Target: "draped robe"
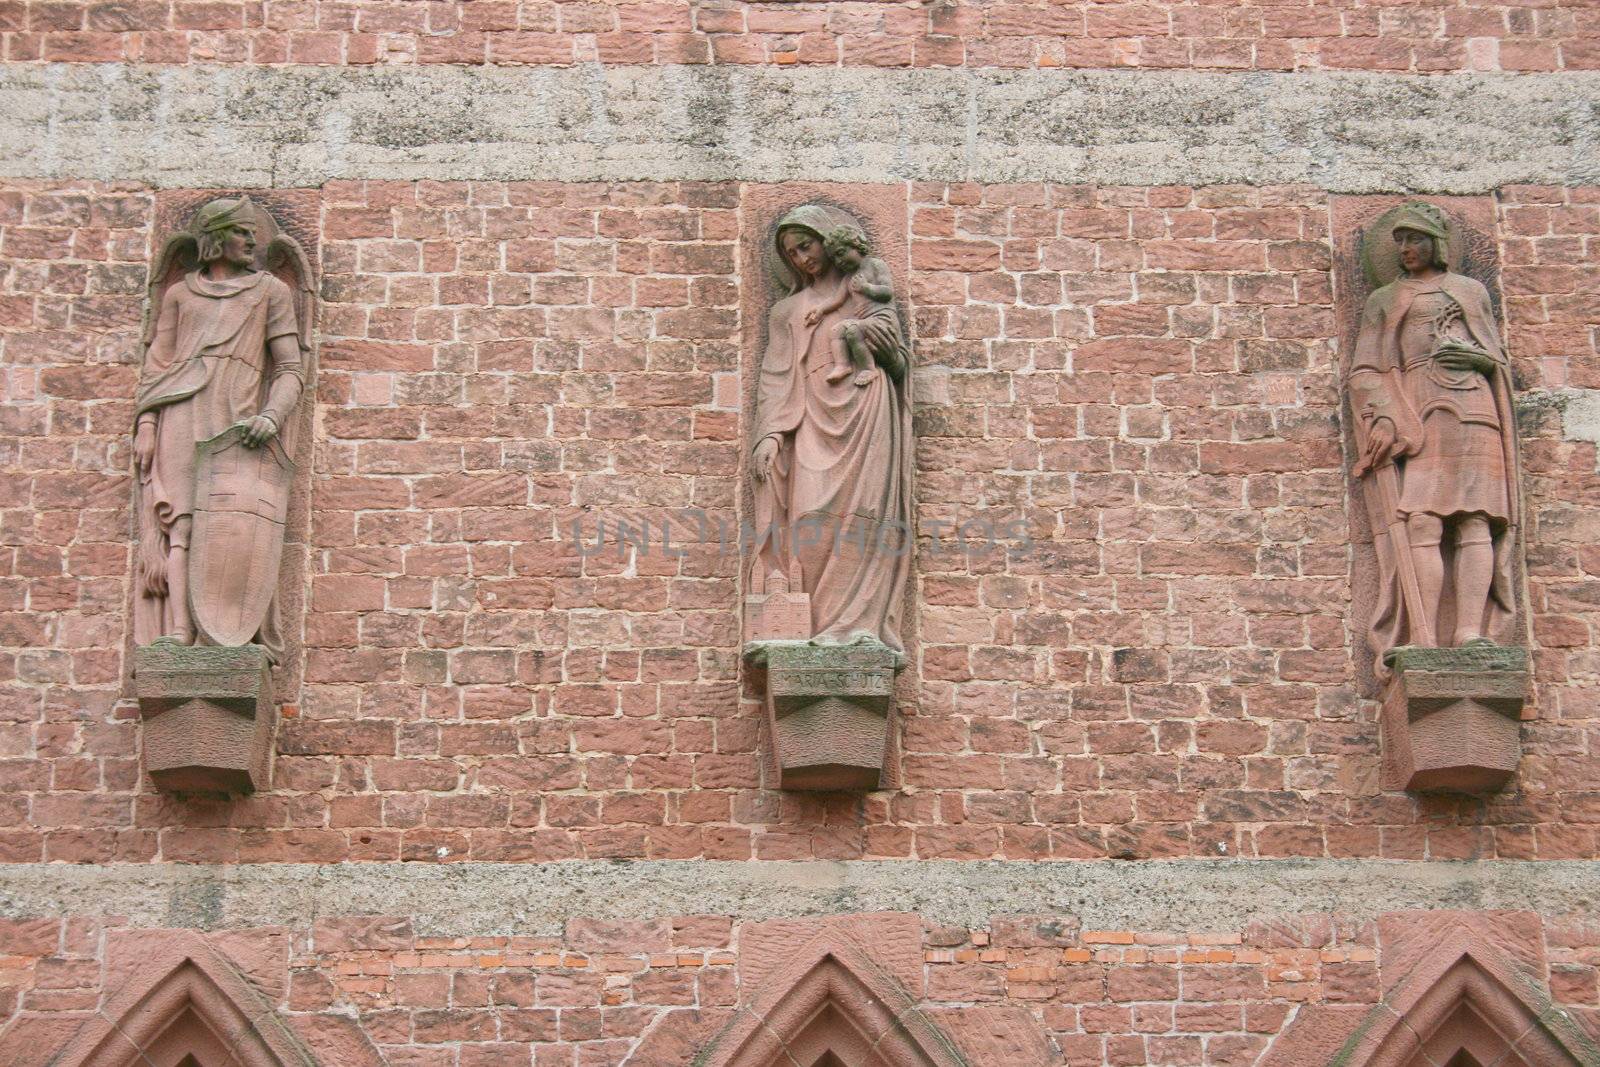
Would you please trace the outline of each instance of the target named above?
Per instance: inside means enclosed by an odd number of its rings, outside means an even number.
[[[830,304],[850,279],[833,269],[781,299],[772,307],[757,388],[754,445],[771,438],[779,445],[769,478],[755,485],[756,554],[752,565],[763,577],[776,574],[786,579],[791,590],[810,593],[813,641],[844,644],[870,636],[901,652],[900,622],[913,545],[910,498],[912,456],[908,350],[894,305],[851,292],[841,307],[807,326],[806,312]],[[880,365],[869,384],[857,387],[848,377],[831,384],[825,377],[833,367],[829,338],[838,323],[857,320],[870,347],[893,343],[903,368],[899,381]],[[779,231],[797,224],[820,234],[829,223],[819,208],[802,208],[788,216]]]
[[[225,280],[213,280],[194,270],[172,285],[163,294],[156,329],[145,358],[136,407],[141,420],[154,416],[157,444],[149,472],[140,478],[141,535],[158,539],[164,556],[177,523],[195,511],[196,446],[262,411],[275,380],[288,375],[296,383],[275,415],[281,427],[297,402],[304,371],[299,361],[279,365],[268,349],[272,338],[299,333],[293,295],[286,283],[264,270]],[[172,617],[167,598],[146,596],[141,589],[135,608],[135,643],[146,644],[167,632]],[[258,638],[276,659],[282,647],[275,601]]]

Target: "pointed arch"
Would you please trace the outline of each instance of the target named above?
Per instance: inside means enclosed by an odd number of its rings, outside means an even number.
[[[1354,1035],[1346,1044],[1351,1063],[1377,1067],[1445,1067],[1452,1064],[1493,1064],[1497,1067],[1591,1067],[1600,1061],[1600,1053],[1567,1014],[1555,1006],[1541,983],[1521,970],[1480,932],[1459,924],[1430,952],[1423,957],[1377,1010],[1366,1033]]]
[[[1428,939],[1418,955],[1377,1005],[1366,1011],[1339,1005],[1304,1011],[1261,1060],[1260,1067],[1306,1067],[1319,1064],[1362,1067],[1598,1067],[1600,1048],[1552,998],[1540,980],[1479,928],[1487,923],[1460,917],[1435,917],[1435,921],[1418,920],[1419,932]],[[1393,952],[1405,960],[1419,948],[1414,942]],[[1391,953],[1384,951],[1379,958],[1388,967]]]
[[[842,927],[825,926],[791,960],[769,976],[693,1063],[695,1067],[834,1067],[835,1063],[858,1067],[969,1067],[956,1045],[917,1008],[912,998]]]
[[[274,1008],[229,961],[200,936],[188,931],[161,931],[158,940],[142,935],[135,944],[144,951],[128,979],[49,1063],[53,1067],[251,1067],[317,1067],[275,1013]]]

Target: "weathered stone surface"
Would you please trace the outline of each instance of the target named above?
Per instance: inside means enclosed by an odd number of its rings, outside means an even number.
[[[143,757],[146,771],[160,788],[177,791],[248,792],[266,788],[270,782],[277,714],[266,651],[259,644],[236,647],[187,646],[163,639],[135,651],[135,681],[143,721]]]
[[[272,215],[246,197],[216,198],[198,208],[185,227],[167,236],[150,270],[133,445],[139,486],[139,548],[135,571],[134,640],[143,646],[159,638],[226,646],[260,643],[276,663],[285,658],[277,591],[302,421],[297,410],[311,362],[314,301],[310,263],[297,239],[280,231]],[[211,335],[219,323],[239,323],[218,342]]]
[[[1511,182],[1572,183],[1595,180],[1600,79],[1590,73],[1408,77],[1363,73],[1258,73],[1247,77],[1159,71],[776,69],[678,66],[544,69],[443,66],[403,69],[103,65],[10,66],[0,77],[0,135],[9,150],[0,166],[8,176],[132,179],[167,187],[317,185],[331,178],[638,180],[735,178],[755,181],[1038,180],[1116,184],[1313,183],[1331,191],[1483,192]]]
[[[1417,673],[1438,674],[1513,672],[1527,672],[1529,664],[1529,652],[1523,647],[1486,644],[1452,648],[1430,648],[1406,646],[1394,650],[1390,661],[1394,669]]]
[[[766,663],[766,697],[782,788],[812,790],[846,790],[878,788],[882,775],[898,654],[877,641],[841,646],[811,644],[807,642],[769,642],[758,648]]]
[[[1391,789],[1477,793],[1498,789],[1514,774],[1521,754],[1519,717],[1529,691],[1528,652],[1523,648],[1481,645],[1461,648],[1397,648],[1387,658],[1394,671],[1386,685],[1381,721],[1385,778]]]
[[[740,861],[612,861],[309,864],[270,863],[149,865],[0,864],[0,918],[115,915],[136,926],[186,925],[199,929],[300,924],[323,916],[408,915],[418,936],[559,936],[572,916],[627,920],[691,914],[736,914],[747,920],[867,912],[916,912],[926,923],[981,927],[996,915],[1051,914],[1075,917],[1084,930],[1233,930],[1254,919],[1329,912],[1360,922],[1389,911],[1461,908],[1535,911],[1547,915],[1588,915],[1600,862],[1554,860],[1461,862],[1285,859],[1122,862],[950,861],[750,862]]]

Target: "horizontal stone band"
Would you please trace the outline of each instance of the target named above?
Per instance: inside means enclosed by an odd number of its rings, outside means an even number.
[[[18,178],[133,180],[163,187],[297,187],[340,178],[469,180],[1032,181],[1114,184],[1308,183],[1332,191],[1485,192],[1509,183],[1580,184],[1600,181],[1600,74],[1205,73],[1162,71],[787,69],[681,66],[532,68],[452,67],[382,68],[72,65],[14,65],[0,71],[0,172]]]
[[[318,918],[369,914],[412,915],[418,933],[444,936],[555,935],[569,918],[639,919],[692,914],[731,914],[746,919],[877,911],[917,912],[932,923],[981,928],[995,915],[1056,914],[1076,916],[1086,929],[1153,930],[1236,930],[1253,917],[1336,912],[1359,919],[1407,909],[1511,909],[1561,915],[1592,911],[1600,861],[1411,862],[1407,861],[1289,859],[1118,862],[939,861],[768,862],[680,861],[401,864],[73,865],[0,864],[0,918],[119,915],[135,925],[207,928],[310,924]]]

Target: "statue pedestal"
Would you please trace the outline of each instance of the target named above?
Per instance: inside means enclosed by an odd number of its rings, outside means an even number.
[[[135,686],[143,721],[142,749],[145,768],[160,789],[168,791],[245,793],[269,787],[277,718],[265,648],[254,644],[237,647],[187,646],[163,639],[135,649]]]
[[[1520,713],[1528,695],[1529,677],[1527,649],[1484,644],[1457,648],[1400,647],[1391,651],[1385,659],[1394,672],[1386,685],[1381,716],[1384,787],[1426,792],[1488,793],[1499,789],[1514,773],[1520,757]]]
[[[858,791],[878,788],[883,775],[895,675],[903,657],[877,641],[845,645],[820,645],[798,641],[768,641],[746,645],[746,658],[766,665],[766,702],[782,789],[824,791]]]

